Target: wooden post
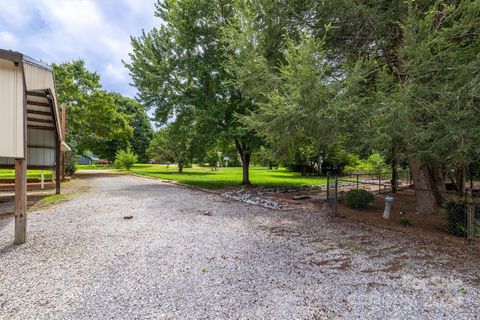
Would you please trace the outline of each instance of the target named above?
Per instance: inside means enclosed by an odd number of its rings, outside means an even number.
[[[16,205],[15,214],[15,237],[14,244],[18,245],[22,244],[26,242],[26,235],[27,213],[27,190],[26,159],[15,159],[15,207]]]
[[[379,174],[378,177],[378,191],[380,195],[381,193],[381,174]]]
[[[66,155],[65,152],[61,152],[61,159],[60,163],[61,179],[62,181],[66,181],[65,164],[65,159]]]
[[[57,141],[56,152],[56,163],[55,167],[56,175],[56,194],[60,194],[61,182],[61,152],[60,147],[61,149],[60,141]]]
[[[336,174],[335,178],[335,182],[334,205],[333,214],[336,218],[337,214],[338,202],[338,177]]]
[[[62,135],[63,141],[66,141],[66,106],[67,105],[63,104],[61,106],[61,111],[62,115],[61,122]]]
[[[465,233],[466,239],[465,237],[466,244],[471,245],[474,241],[476,236],[475,215],[475,206],[473,202],[472,191],[473,193],[473,188],[471,188],[468,193],[468,197],[466,202],[465,215],[466,213],[465,220],[465,227],[466,231]]]
[[[326,192],[327,204],[329,204],[330,188],[330,176],[328,170],[327,172],[327,185]]]
[[[476,235],[475,232],[475,208],[471,200],[467,203],[466,208],[466,224],[465,228],[466,230],[465,234],[466,238],[466,244],[471,245],[474,241]]]
[[[61,121],[62,137],[63,141],[66,141],[66,105],[62,103],[61,108]],[[62,181],[65,181],[66,177],[65,166],[66,157],[66,153],[62,151],[61,156],[61,167]]]

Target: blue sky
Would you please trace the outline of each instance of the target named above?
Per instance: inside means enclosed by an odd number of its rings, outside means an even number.
[[[61,63],[80,58],[85,60],[87,68],[100,74],[101,81],[105,89],[119,92],[124,95],[131,97],[135,96],[136,90],[128,84],[132,82],[121,60],[128,60],[128,54],[131,50],[130,43],[130,35],[138,36],[142,29],[148,30],[159,25],[159,19],[154,16],[154,0],[0,0],[0,48],[18,51],[37,59],[50,63]]]

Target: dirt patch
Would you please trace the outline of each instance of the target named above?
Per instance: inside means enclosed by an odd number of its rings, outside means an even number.
[[[272,226],[259,226],[259,229],[267,231],[272,234],[278,236],[298,236],[301,234],[297,231],[296,231],[282,227],[276,226],[270,227]]]
[[[405,264],[402,260],[402,259],[395,258],[395,259],[387,263],[386,267],[382,269],[378,270],[380,271],[390,273],[395,273],[403,270],[405,266]]]
[[[319,260],[321,261],[314,260],[310,261],[311,264],[319,266],[329,265],[333,264],[337,265],[338,263],[351,262],[349,258],[332,258],[334,259]]]
[[[11,195],[7,194],[9,195],[0,195],[0,218],[9,216],[14,215],[15,211],[15,197]],[[31,208],[36,206],[46,195],[31,195],[27,197],[27,207],[30,211]]]
[[[421,240],[429,242],[433,241],[457,247],[465,247],[465,238],[453,236],[447,233],[446,222],[446,215],[442,212],[435,214],[416,214],[416,207],[414,190],[410,189],[401,189],[398,193],[394,194],[394,201],[390,213],[390,219],[386,220],[382,216],[385,204],[385,197],[388,193],[376,194],[372,206],[367,210],[362,210],[349,208],[342,199],[343,189],[340,193],[340,198],[338,204],[337,218],[344,219],[351,222],[377,227],[382,229],[397,231],[409,237],[414,237]],[[325,201],[326,193],[324,189],[319,190],[315,189],[307,189],[297,192],[284,192],[265,194],[261,194],[262,198],[279,203],[283,209],[289,210],[293,209],[300,210],[305,214],[324,212],[327,214],[331,209],[327,206]],[[349,239],[361,246],[368,246],[374,244],[371,239]],[[480,238],[474,245],[475,250],[480,250]],[[299,195],[309,196],[308,199],[294,199]],[[261,188],[252,188],[253,191],[263,193]]]
[[[347,219],[351,221],[364,223],[385,229],[399,231],[403,233],[421,237],[432,240],[442,241],[457,245],[464,245],[464,238],[452,236],[447,233],[446,226],[446,217],[443,213],[433,214],[419,214],[415,213],[415,199],[413,190],[405,190],[400,193],[394,195],[394,200],[390,214],[390,219],[384,219],[382,216],[384,209],[384,199],[385,195],[376,195],[374,202],[368,210],[362,210],[349,208],[341,199],[338,204],[338,217]],[[476,245],[479,249],[480,241],[477,241]]]

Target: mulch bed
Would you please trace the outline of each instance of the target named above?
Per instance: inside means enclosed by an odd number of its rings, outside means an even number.
[[[446,217],[444,213],[430,214],[417,214],[415,208],[415,196],[413,190],[402,190],[398,193],[393,195],[394,199],[390,213],[390,219],[386,220],[382,216],[384,209],[386,194],[376,194],[374,202],[370,208],[365,210],[353,209],[346,206],[345,201],[340,199],[338,203],[337,217],[350,221],[362,223],[384,229],[399,231],[406,234],[423,238],[427,240],[446,242],[450,244],[459,245],[463,246],[465,242],[464,238],[450,235],[446,231]],[[285,207],[304,209],[309,209],[318,208],[319,204],[323,205],[325,202],[317,197],[312,192],[312,198],[305,200],[292,200],[292,193],[287,194],[279,194],[269,195],[268,199],[277,201]],[[473,246],[480,249],[480,237]],[[408,227],[401,224],[401,220],[408,221]]]

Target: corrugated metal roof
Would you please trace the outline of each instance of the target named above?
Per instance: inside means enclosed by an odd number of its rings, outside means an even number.
[[[44,62],[37,60],[26,55],[23,55],[23,61],[27,62],[36,66],[42,68],[46,69],[48,71],[53,72],[53,68],[51,66]]]
[[[29,56],[23,54],[19,52],[10,50],[0,49],[0,58],[3,59],[15,62],[19,62],[23,61],[44,69],[47,71],[53,72],[53,68],[49,65],[46,63],[33,58]]]

